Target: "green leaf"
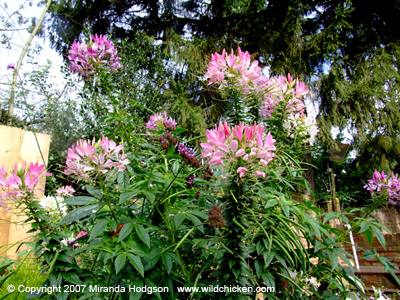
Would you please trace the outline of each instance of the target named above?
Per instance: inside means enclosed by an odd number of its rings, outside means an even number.
[[[131,191],[133,192],[129,192],[121,194],[119,200],[119,204],[123,204],[126,200],[131,199],[131,198],[139,193],[139,191]]]
[[[169,155],[173,155],[175,151],[175,146],[173,146],[168,149],[167,157],[169,157]]]
[[[329,300],[339,300],[341,299],[337,297],[330,292],[326,290],[323,293],[323,298]]]
[[[323,221],[324,224],[333,219],[337,217],[337,215],[335,213],[331,212],[329,212],[329,213],[325,215],[325,217]]]
[[[155,283],[153,281],[148,278],[144,278],[145,282],[147,286],[155,289],[156,291],[158,287],[159,286],[155,285]],[[158,299],[162,300],[160,293],[161,292],[154,292],[154,293]]]
[[[129,299],[130,300],[139,300],[141,297],[142,293],[143,281],[142,279],[137,279],[133,284],[134,287],[135,285],[135,288],[138,288],[138,292],[130,292]]]
[[[76,196],[78,197],[69,198],[65,200],[64,201],[65,204],[74,205],[80,205],[80,206],[89,204],[96,200],[96,198],[87,196]]]
[[[197,226],[198,229],[203,233],[204,233],[204,226],[203,226],[201,221],[195,216],[190,214],[188,214],[188,216],[191,220],[195,226]]]
[[[92,230],[88,241],[90,241],[92,240],[103,233],[107,227],[108,223],[108,221],[103,219],[103,220],[98,221],[94,226]]]
[[[179,170],[179,163],[180,162],[176,161],[173,163],[172,170],[175,175],[176,175]]]
[[[365,236],[370,245],[372,244],[373,238],[373,234],[371,230],[369,229],[367,229],[364,233]]]
[[[127,173],[125,169],[124,171],[120,172],[117,173],[117,180],[118,184],[121,189],[125,189],[129,187],[129,175],[128,177]]]
[[[276,199],[272,199],[268,201],[265,206],[265,209],[272,207],[278,204],[278,201]]]
[[[361,257],[364,259],[374,259],[375,257],[374,251],[373,253],[371,250],[366,250],[363,256]]]
[[[93,214],[93,210],[97,210],[99,207],[99,205],[97,204],[92,204],[94,205],[89,205],[75,209],[67,214],[64,218],[59,224],[60,225],[66,224],[67,223],[71,223],[81,219],[85,217]]]
[[[132,232],[134,225],[133,223],[126,223],[122,228],[119,234],[118,239],[118,243],[122,241],[124,239]]]
[[[178,229],[181,223],[185,220],[186,216],[186,214],[182,213],[178,213],[174,215],[174,220],[176,229]]]
[[[359,232],[361,233],[365,231],[369,228],[370,224],[368,222],[364,221],[361,223],[360,230]]]
[[[115,267],[116,273],[117,275],[124,266],[126,261],[126,254],[122,253],[124,254],[121,254],[116,258],[115,263]]]
[[[141,240],[150,248],[150,237],[148,233],[145,228],[141,225],[139,224],[135,224],[135,228],[138,235]]]
[[[102,197],[101,191],[102,190],[98,189],[88,186],[87,188],[86,186],[86,190],[93,196],[99,199],[100,198]]]
[[[130,261],[133,266],[139,273],[143,278],[144,276],[144,268],[141,260],[140,257],[130,253],[127,254]]]
[[[264,264],[262,263],[261,262],[258,258],[256,261],[255,259],[255,267],[256,273],[259,277],[263,272],[263,268]]]
[[[163,263],[166,268],[168,275],[169,275],[172,269],[172,260],[170,256],[168,255],[166,254],[168,253],[163,253],[162,255],[162,259]]]
[[[267,288],[268,287],[273,287],[275,290],[275,278],[273,274],[269,273],[267,274],[262,276],[262,278]]]
[[[175,134],[179,134],[184,132],[188,130],[187,129],[181,128],[176,128],[176,130],[172,132]]]
[[[63,278],[69,282],[73,284],[80,285],[82,285],[82,281],[80,279],[77,274],[73,273],[68,273],[62,272],[64,273],[61,273]]]
[[[332,271],[336,268],[339,262],[339,260],[335,253],[336,252],[331,251],[327,251],[332,264]]]
[[[372,228],[373,232],[374,232],[376,237],[380,243],[385,249],[386,247],[385,238],[381,231],[380,230],[380,229],[373,225],[371,225],[370,228]]]

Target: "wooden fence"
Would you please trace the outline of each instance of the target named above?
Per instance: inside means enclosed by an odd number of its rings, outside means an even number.
[[[50,135],[30,132],[23,129],[0,125],[0,166],[4,165],[9,169],[17,163],[20,167],[25,160],[29,164],[30,162],[37,163],[35,162],[44,163],[47,165],[50,142]],[[30,241],[30,235],[26,233],[31,227],[27,224],[22,224],[26,217],[19,212],[15,207],[14,203],[8,201],[7,203],[10,209],[6,212],[4,207],[0,207],[0,247],[0,255],[15,259],[18,256],[16,252],[18,245],[16,245],[3,253],[6,248],[14,244],[18,244],[23,241]],[[38,187],[44,190],[45,184],[45,177],[43,177],[38,184]],[[43,197],[43,192],[37,190],[37,196],[39,199]],[[27,248],[26,246],[22,246],[18,251],[18,253]],[[45,161],[43,162],[42,155]]]

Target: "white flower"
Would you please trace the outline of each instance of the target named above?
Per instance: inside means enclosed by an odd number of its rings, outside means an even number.
[[[64,202],[63,204],[64,198],[60,196],[55,197],[51,196],[45,196],[40,200],[40,205],[47,210],[50,214],[59,213],[64,216],[66,214],[67,210],[67,206]]]

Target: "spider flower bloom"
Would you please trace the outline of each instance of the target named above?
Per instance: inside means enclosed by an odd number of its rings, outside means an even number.
[[[261,116],[265,118],[270,118],[272,113],[282,102],[286,103],[286,109],[289,115],[294,114],[303,114],[305,111],[305,106],[302,97],[310,91],[306,88],[304,83],[297,80],[293,80],[290,74],[286,77],[282,76],[278,78],[273,78],[270,80],[264,80],[260,85],[259,89],[268,91],[264,93],[263,102],[260,110],[261,112]]]
[[[226,123],[221,123],[212,130],[207,130],[207,143],[200,144],[203,149],[202,153],[202,157],[209,160],[208,163],[215,166],[217,165],[240,166],[235,171],[240,177],[244,177],[245,173],[251,171],[251,173],[265,178],[265,172],[262,172],[275,156],[272,152],[276,150],[275,141],[270,133],[264,134],[264,127],[260,124],[255,124],[251,126],[247,124],[245,125],[242,123],[232,128]]]
[[[364,188],[371,192],[372,196],[373,195],[377,194],[385,196],[388,200],[387,204],[396,205],[400,204],[400,181],[397,174],[393,174],[390,176],[384,173],[384,171],[380,172],[379,173],[376,169],[373,175],[373,178],[368,180],[368,185],[365,185]]]
[[[209,67],[205,75],[205,78],[208,79],[209,84],[218,83],[222,83],[226,80],[231,80],[236,81],[236,85],[245,86],[251,85],[254,82],[261,76],[261,69],[258,65],[258,60],[251,62],[251,55],[247,52],[242,52],[239,46],[237,56],[234,55],[232,50],[231,54],[227,56],[225,49],[222,52],[222,54],[215,53],[211,55],[211,59],[209,65]]]
[[[19,169],[17,164],[15,164],[14,168],[7,172],[7,168],[3,165],[0,169],[0,192],[1,196],[0,199],[15,198],[22,198],[28,196],[28,194],[35,195],[36,186],[42,176],[52,176],[52,174],[45,172],[45,164],[42,165],[30,163],[29,167],[25,161],[20,169]]]
[[[69,51],[70,55],[68,57],[71,64],[71,70],[82,75],[85,79],[96,73],[97,69],[109,67],[114,71],[120,66],[119,62],[121,58],[116,56],[117,55],[117,51],[110,41],[105,36],[96,34],[95,36],[92,35],[88,46],[83,42],[81,43],[74,41]]]
[[[91,142],[83,140],[78,141],[76,146],[72,146],[68,151],[68,154],[66,164],[68,168],[64,172],[65,175],[75,175],[82,178],[89,178],[91,174],[97,175],[100,173],[104,174],[111,171],[118,172],[122,171],[126,169],[125,165],[129,164],[130,160],[126,159],[127,155],[125,154],[119,155],[120,151],[123,149],[123,145],[117,145],[113,140],[109,140],[105,136],[96,144],[94,140]]]
[[[149,120],[145,125],[147,129],[153,130],[156,131],[163,129],[170,131],[172,131],[176,130],[176,126],[177,124],[176,120],[175,120],[170,117],[168,119],[166,111],[164,111],[163,114],[159,113],[156,114],[151,116]],[[151,135],[151,133],[147,131],[146,133]]]
[[[69,197],[73,197],[73,195],[75,192],[75,190],[70,186],[65,186],[58,188],[56,191],[56,195],[59,196],[66,198]]]

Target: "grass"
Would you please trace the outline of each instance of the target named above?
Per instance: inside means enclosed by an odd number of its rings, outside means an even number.
[[[28,287],[40,287],[46,279],[46,275],[40,275],[40,262],[32,258],[29,254],[26,259],[20,258],[22,259],[17,260],[3,272],[5,274],[1,274],[0,280],[11,273],[15,271],[0,287],[0,299],[8,293],[7,287],[12,284],[15,288],[15,291],[8,296],[7,299],[15,300],[26,299],[28,292],[19,292],[17,288],[21,285]],[[8,258],[0,257],[0,267],[6,263],[11,262]]]

